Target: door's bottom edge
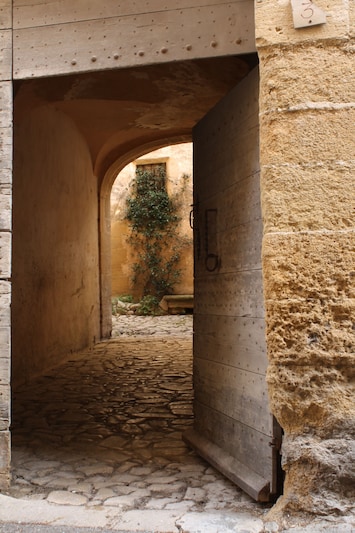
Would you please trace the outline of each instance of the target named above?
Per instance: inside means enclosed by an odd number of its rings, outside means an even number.
[[[202,457],[229,479],[243,490],[256,501],[261,502],[269,502],[271,497],[270,492],[270,482],[268,481],[235,458],[204,436],[199,433],[194,429],[190,429],[183,434],[183,440]]]

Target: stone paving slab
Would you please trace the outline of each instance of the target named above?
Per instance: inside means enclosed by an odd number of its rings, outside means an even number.
[[[104,528],[105,529],[91,528],[82,528],[66,526],[54,526],[31,524],[19,524],[8,523],[4,524],[0,524],[0,532],[3,533],[111,533],[115,530]],[[130,532],[121,530],[121,533],[132,533]]]
[[[232,512],[182,512],[152,511],[136,510],[124,512],[120,512],[116,509],[88,509],[84,507],[76,508],[74,513],[72,506],[58,506],[50,504],[46,501],[34,502],[20,500],[0,494],[0,533],[94,533],[108,533],[112,532],[131,533],[281,533],[355,533],[355,521],[353,516],[341,517],[310,518],[297,521],[297,517],[290,521],[288,525],[281,526],[275,522],[268,522],[242,511]]]
[[[264,524],[262,520],[254,518],[247,514],[241,513],[237,515],[234,513],[203,513],[202,515],[199,513],[191,513],[184,516],[176,522],[181,532],[186,533],[263,533],[264,529]]]
[[[118,315],[112,318],[112,338],[123,336],[145,336],[166,337],[177,336],[179,337],[192,335],[193,315],[140,316]]]

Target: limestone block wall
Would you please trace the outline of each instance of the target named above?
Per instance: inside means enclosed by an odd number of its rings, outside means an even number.
[[[9,479],[10,449],[10,435],[9,431],[10,421],[10,318],[11,288],[9,280],[11,275],[11,197],[12,175],[12,84],[11,80],[12,72],[12,0],[1,0],[0,5],[0,489],[7,486]]]
[[[180,281],[175,285],[175,294],[193,294],[193,253],[192,230],[189,223],[189,217],[192,201],[192,143],[183,143],[165,147],[146,154],[123,168],[118,175],[112,188],[111,197],[111,235],[112,295],[133,294],[139,298],[143,288],[132,284],[132,265],[135,261],[134,252],[128,242],[130,229],[125,218],[127,206],[126,202],[129,195],[130,186],[134,178],[137,165],[150,164],[157,162],[165,162],[167,171],[167,191],[170,196],[178,195],[178,200],[181,205],[179,214],[181,218],[178,230],[181,237],[186,244],[181,251],[181,259],[178,267],[181,271]],[[183,175],[189,176],[183,181]]]
[[[62,358],[99,340],[99,303],[98,236],[97,221],[98,217],[97,182],[92,170],[92,163],[87,146],[73,122],[63,113],[50,106],[43,106],[17,119],[15,126],[14,146],[15,154],[13,204],[14,225],[13,230],[13,279],[12,328],[13,335],[12,364],[12,376],[13,386],[27,380],[60,362]]]
[[[354,382],[354,263],[354,222],[355,200],[354,159],[355,88],[353,51],[354,43],[354,3],[337,0],[317,0],[316,4],[326,12],[326,24],[294,30],[290,3],[273,0],[258,0],[256,4],[256,31],[261,73],[260,122],[262,202],[264,219],[263,266],[269,364],[268,381],[272,409],[285,432],[282,454],[286,478],[284,494],[275,511],[300,509],[322,513],[331,511],[346,512],[353,506],[355,479],[353,467],[353,451],[355,432]]]

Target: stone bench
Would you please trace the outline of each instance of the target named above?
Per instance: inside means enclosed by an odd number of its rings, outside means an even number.
[[[180,314],[188,312],[193,309],[194,305],[194,299],[193,295],[167,295],[162,298],[159,304],[161,308],[169,314]]]

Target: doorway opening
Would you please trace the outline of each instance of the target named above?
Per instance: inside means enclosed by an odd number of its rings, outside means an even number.
[[[146,351],[153,352],[152,339],[134,347],[131,339],[107,340],[112,328],[111,297],[110,220],[109,197],[114,177],[125,164],[154,148],[191,139],[191,129],[232,87],[238,85],[250,72],[255,57],[196,61],[117,71],[20,82],[17,88],[15,138],[14,207],[13,404],[13,464],[19,485],[27,486],[28,496],[51,498],[54,503],[74,495],[78,505],[97,504],[139,506],[152,510],[162,505],[192,509],[223,509],[251,499],[196,456],[178,437],[182,422],[188,426],[192,420],[187,401],[191,391],[191,370],[178,375],[178,362],[191,348],[191,341],[180,346],[172,339],[163,341],[146,370],[133,368],[134,359],[140,364]],[[245,228],[245,222],[234,223],[235,206],[224,190],[216,190],[215,184],[222,182],[218,176],[207,185],[197,185],[194,191],[195,251],[199,272],[211,254],[222,258],[215,269],[207,268],[199,278],[196,341],[201,346],[203,334],[209,342],[201,347],[209,356],[199,365],[195,380],[199,393],[197,410],[203,405],[218,416],[216,406],[202,392],[217,386],[214,377],[220,375],[220,369],[213,359],[213,347],[227,345],[225,353],[229,357],[231,342],[227,334],[232,325],[231,315],[238,318],[238,327],[243,325],[235,306],[240,294],[254,305],[256,299],[228,283],[236,274],[234,254],[228,262],[222,244],[234,242],[216,227],[216,218],[205,217],[205,211],[222,213],[204,194],[210,192],[213,200],[222,199],[226,206],[224,226]],[[255,187],[259,175],[253,169],[227,188],[238,192],[245,214],[260,195]],[[235,162],[222,165],[207,157],[194,164],[206,176],[208,170],[222,169],[220,176],[235,167]],[[149,446],[140,431],[154,432],[152,419],[165,435]],[[161,407],[163,393],[145,389],[149,380],[169,397],[167,410]],[[131,431],[129,442],[142,461],[135,463],[126,446],[125,429]],[[258,148],[254,143],[245,150],[245,160],[254,163]],[[136,402],[135,392],[141,395],[139,404],[150,407],[133,415],[131,409]],[[220,313],[221,292],[233,313]],[[152,470],[146,465],[152,458],[152,450],[159,451],[159,459]],[[215,129],[211,135],[211,146],[222,152]],[[245,119],[236,114],[231,121],[244,129]],[[249,269],[249,278],[261,276],[259,267]],[[162,383],[150,377],[155,371],[164,375]],[[247,132],[257,139],[257,126],[251,125]],[[250,241],[250,233],[240,233],[240,242]],[[162,370],[162,353],[172,357]],[[193,434],[188,441],[201,453]],[[189,458],[182,465],[178,458],[183,452]],[[194,430],[202,430],[204,413]],[[28,455],[27,444],[39,450]],[[209,425],[205,424],[209,436],[216,441]],[[248,190],[253,192],[252,203],[248,202]],[[166,443],[166,434],[170,434],[172,445]],[[266,381],[261,372],[258,382]]]
[[[176,145],[170,145],[146,154],[126,165],[118,175],[113,185],[111,195],[111,267],[113,315],[117,317],[121,315],[150,315],[193,312],[193,243],[190,216],[192,201],[192,143],[181,143]]]

